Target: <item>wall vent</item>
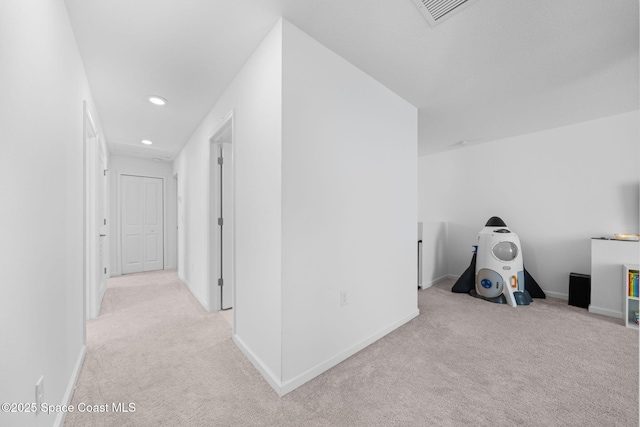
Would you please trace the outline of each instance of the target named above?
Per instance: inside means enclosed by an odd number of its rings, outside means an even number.
[[[432,26],[436,25],[473,3],[476,0],[412,0],[416,5],[423,15]]]

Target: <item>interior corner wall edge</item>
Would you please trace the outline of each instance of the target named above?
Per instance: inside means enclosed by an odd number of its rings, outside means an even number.
[[[323,372],[417,315],[416,233],[417,229],[417,112],[416,108],[285,20],[283,26],[282,240],[282,381],[289,391]],[[340,302],[343,292],[347,301]]]
[[[469,264],[477,234],[491,216],[500,216],[520,238],[526,267],[544,290],[551,292],[555,296],[567,296],[570,272],[590,274],[590,238],[623,233],[638,233],[640,172],[637,163],[640,156],[639,114],[638,110],[571,125],[465,147],[419,158],[419,215],[422,220],[447,219],[449,228],[448,245],[449,275],[460,275]]]
[[[0,339],[0,402],[33,402],[36,381],[44,375],[44,399],[48,404],[66,405],[67,391],[74,380],[74,371],[83,350],[83,306],[83,100],[88,101],[98,133],[102,133],[64,1],[31,0],[0,2],[0,55],[3,64],[0,68],[0,170],[0,198],[10,204],[10,208],[0,210],[0,267],[3,272],[0,303],[0,325],[4,326]],[[55,425],[57,414],[33,413],[0,413],[1,425]]]
[[[423,234],[422,237],[422,259],[420,260],[423,269],[422,280],[422,289],[425,289],[447,278],[449,273],[447,258],[448,225],[446,221],[422,221]]]
[[[235,280],[236,284],[235,305],[235,335],[260,362],[279,379],[281,372],[281,300],[280,296],[281,244],[281,176],[282,26],[280,20],[261,43],[227,89],[201,123],[174,161],[174,172],[178,175],[179,221],[179,272],[190,284],[198,299],[213,301],[212,311],[219,305],[219,294],[210,295],[208,266],[216,254],[210,252],[208,234],[209,227],[210,169],[210,138],[226,116],[233,111],[234,120],[235,216]]]

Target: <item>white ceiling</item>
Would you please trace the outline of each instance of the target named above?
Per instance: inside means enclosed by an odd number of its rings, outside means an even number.
[[[282,16],[419,108],[419,154],[424,155],[456,147],[462,139],[473,144],[639,109],[639,0],[479,0],[432,28],[410,0],[65,0],[109,147],[113,152],[125,148],[152,157],[173,159],[278,18]],[[145,98],[154,93],[170,100],[165,107],[152,106]],[[154,140],[153,147],[141,146],[140,139]]]

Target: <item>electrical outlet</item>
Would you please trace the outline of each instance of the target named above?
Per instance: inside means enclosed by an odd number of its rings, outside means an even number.
[[[45,377],[41,376],[36,383],[35,388],[35,397],[36,409],[36,413],[40,413],[40,408],[44,400],[44,378]]]
[[[344,290],[340,292],[340,305],[343,306],[347,305],[348,303],[348,291]]]

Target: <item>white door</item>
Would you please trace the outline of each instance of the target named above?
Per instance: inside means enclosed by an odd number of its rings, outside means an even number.
[[[85,316],[87,320],[98,316],[107,281],[106,265],[108,264],[108,248],[106,226],[106,214],[108,210],[107,195],[107,180],[106,173],[107,163],[104,146],[96,132],[86,103],[84,103],[84,182],[84,250],[85,254],[84,265],[84,271],[85,285],[84,289],[85,309]]]
[[[210,232],[209,239],[211,259],[209,274],[210,280],[210,306],[224,310],[234,307],[235,268],[234,255],[235,230],[234,221],[234,189],[233,128],[233,117],[231,113],[210,138],[211,147],[210,168],[211,173],[210,202]]]
[[[228,309],[233,307],[233,288],[234,284],[233,253],[233,204],[232,159],[231,144],[224,143],[219,145],[218,152],[219,156],[222,160],[218,162],[219,172],[219,205],[218,210],[221,219],[219,232],[221,245],[220,250],[220,278],[222,279],[221,294],[221,309]]]
[[[108,249],[107,242],[107,177],[106,157],[103,150],[102,145],[99,145],[99,163],[97,184],[96,188],[97,202],[96,217],[98,233],[98,246],[97,250],[98,258],[97,282],[98,286],[98,306],[106,290],[107,282],[107,253]]]
[[[137,272],[159,270],[164,268],[163,260],[164,256],[163,237],[163,217],[162,213],[163,199],[163,181],[159,178],[142,177],[138,176],[122,175],[121,182],[121,204],[122,208],[121,221],[122,274]]]
[[[143,177],[144,195],[144,241],[143,248],[144,256],[143,271],[149,271],[160,270],[164,268],[163,260],[164,256],[163,239],[163,217],[162,213],[163,201],[162,197],[163,183],[162,179]]]

